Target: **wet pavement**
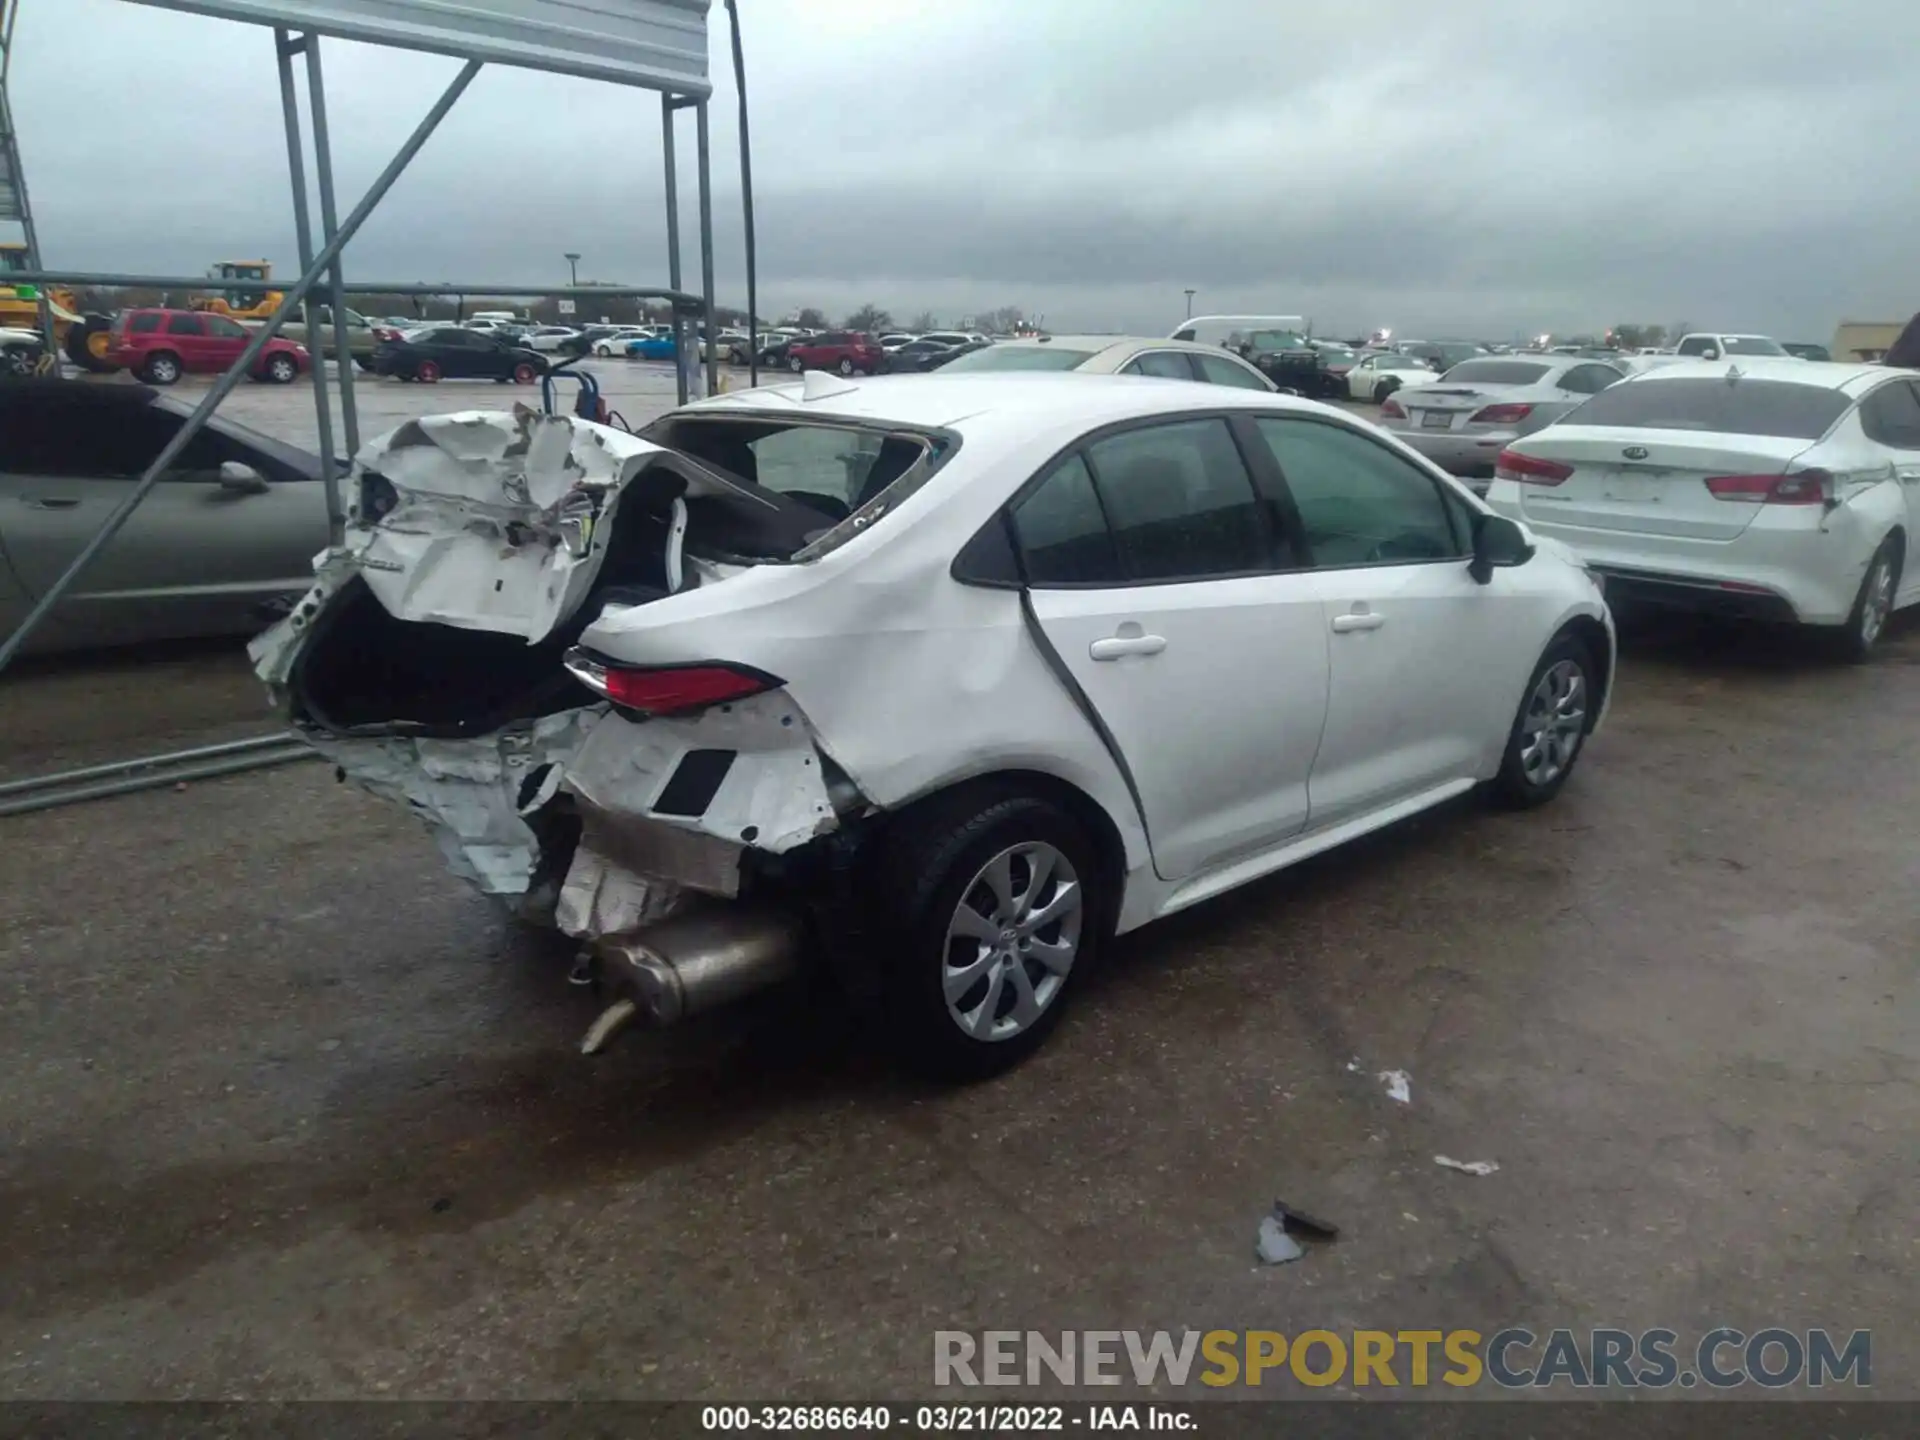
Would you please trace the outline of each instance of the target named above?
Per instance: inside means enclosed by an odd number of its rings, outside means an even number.
[[[935,1329],[1671,1327],[1689,1338],[1713,1326],[1872,1329],[1877,1393],[1916,1396],[1915,1195],[1920,1193],[1917,993],[1920,625],[1906,623],[1873,666],[1834,668],[1770,632],[1667,624],[1630,638],[1611,721],[1556,804],[1517,816],[1460,803],[1126,938],[1033,1063],[987,1086],[944,1092],[900,1078],[861,1042],[829,994],[778,994],[675,1033],[630,1036],[594,1062],[574,1053],[595,1003],[566,982],[568,948],[511,926],[449,877],[417,823],[308,764],[0,821],[0,1396],[849,1398],[928,1393]],[[216,739],[262,723],[261,699],[229,646],[196,646],[144,658],[32,662],[0,681],[0,747],[9,775]],[[1277,1270],[1252,1264],[1254,1230],[1276,1195],[1341,1225],[1341,1239]],[[1500,1164],[1483,1179],[1436,1167],[1435,1154]],[[1409,1071],[1411,1104],[1388,1100],[1376,1071]]]

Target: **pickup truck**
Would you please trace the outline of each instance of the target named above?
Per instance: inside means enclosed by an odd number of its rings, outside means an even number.
[[[309,339],[308,311],[306,307],[282,327],[279,333],[285,338],[303,347],[316,356],[331,356],[334,348],[334,330],[331,320],[331,306],[317,305],[310,311],[319,317],[321,333]],[[345,311],[348,328],[349,353],[362,370],[371,370],[373,353],[380,342],[375,334],[373,321],[349,309]],[[256,321],[250,328],[258,329],[260,324]]]

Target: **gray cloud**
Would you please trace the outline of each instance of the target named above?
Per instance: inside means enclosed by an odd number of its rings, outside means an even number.
[[[1737,7],[1722,0],[1623,0],[1584,8],[1532,0],[1380,1],[1362,13],[1257,0],[1139,0],[1121,7],[1084,0],[743,0],[755,133],[763,310],[875,300],[902,313],[1020,303],[1058,327],[1168,329],[1193,285],[1205,310],[1305,309],[1327,327],[1488,334],[1684,318],[1819,339],[1842,317],[1903,316],[1920,304],[1911,257],[1920,193],[1905,181],[1916,102],[1908,73],[1920,36],[1920,8],[1889,0]],[[26,0],[15,69],[15,106],[49,257],[64,264],[199,272],[212,259],[258,252],[287,265],[294,249],[269,35],[111,0]],[[582,273],[640,283],[665,280],[658,103],[651,95],[525,72],[486,72],[348,255],[356,276],[558,279],[566,248],[586,254]],[[343,194],[355,197],[456,67],[447,60],[332,43],[327,60]],[[716,10],[714,131],[721,295],[742,298],[732,94],[722,13]],[[683,124],[687,271],[694,276],[690,117]]]

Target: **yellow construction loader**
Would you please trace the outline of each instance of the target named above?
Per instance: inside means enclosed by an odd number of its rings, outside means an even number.
[[[7,276],[27,269],[27,246],[17,242],[0,242],[0,327],[38,331],[41,323],[40,302],[46,300],[57,346],[76,364],[91,371],[106,372],[116,368],[106,360],[111,322],[108,316],[78,313],[76,298],[71,290],[55,286],[43,287],[28,283],[9,283]]]
[[[276,311],[284,298],[281,291],[251,292],[230,290],[222,294],[197,296],[189,300],[191,308],[220,314],[239,321],[264,321]],[[217,261],[209,270],[209,277],[218,280],[271,281],[271,263],[265,260]]]

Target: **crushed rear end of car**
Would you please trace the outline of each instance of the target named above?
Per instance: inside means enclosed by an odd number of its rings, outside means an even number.
[[[517,407],[513,412],[469,412],[411,421],[366,447],[355,463],[346,545],[322,557],[315,586],[250,652],[296,728],[350,780],[421,817],[452,871],[520,916],[572,935],[618,997],[584,1042],[592,1050],[637,1015],[665,1024],[784,979],[799,966],[808,918],[789,902],[795,869],[831,862],[815,843],[869,809],[778,674],[726,657],[676,653],[642,664],[595,649],[592,627],[655,605],[680,612],[685,645],[698,647],[703,615],[726,614],[736,590],[750,610],[780,602],[756,581],[797,570],[796,556],[818,552],[841,518],[736,479],[683,451],[605,426]],[[861,435],[871,483],[881,490],[926,455],[913,446]]]

